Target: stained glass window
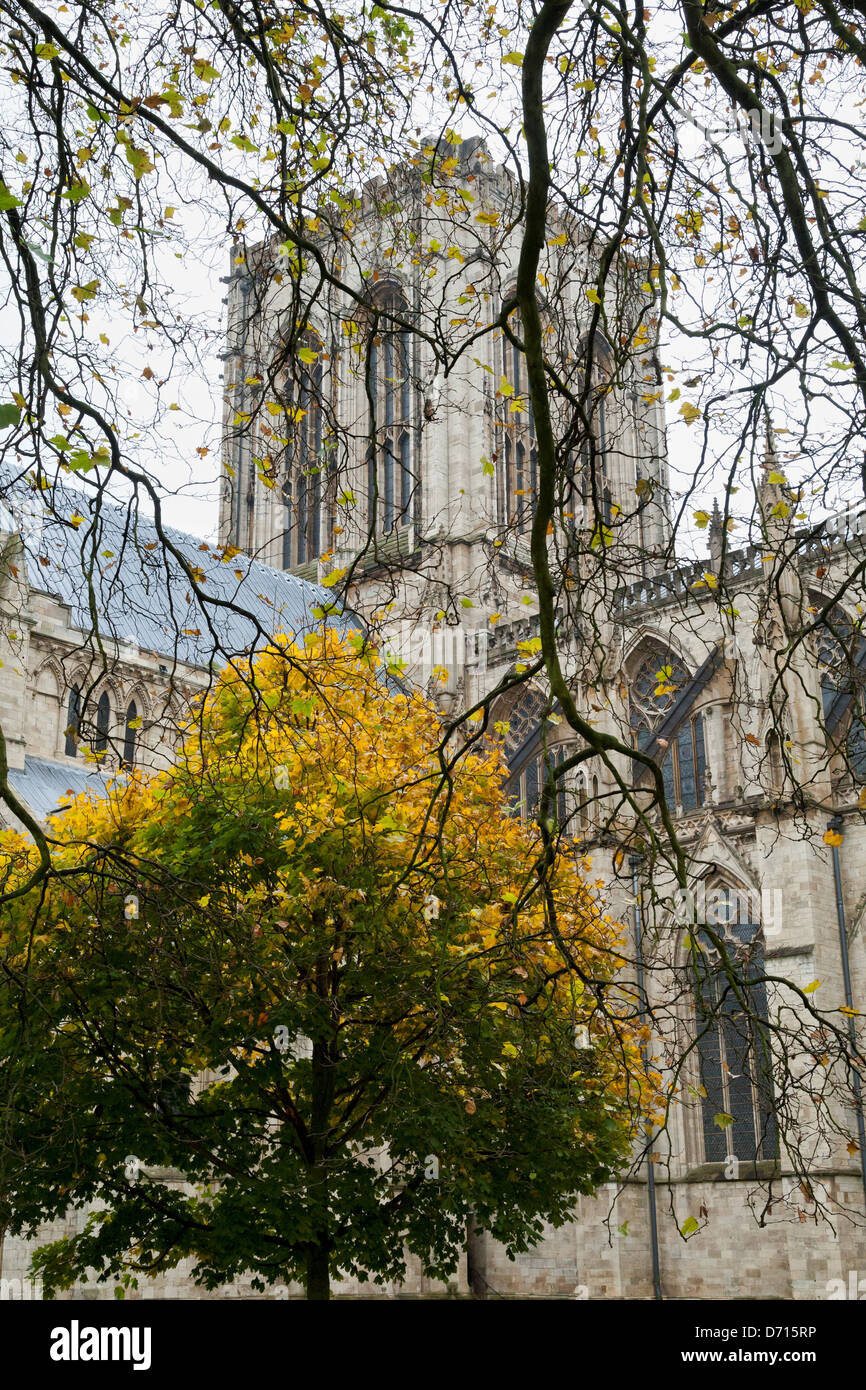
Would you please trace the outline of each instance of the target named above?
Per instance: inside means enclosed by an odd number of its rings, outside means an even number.
[[[773,1110],[773,1082],[766,985],[763,981],[764,969],[763,940],[759,925],[749,920],[745,896],[730,889],[719,889],[708,909],[713,933],[723,941],[739,988],[735,987],[723,965],[721,954],[705,929],[697,934],[701,950],[695,953],[697,981],[695,991],[697,1042],[701,1084],[706,1095],[701,1098],[705,1160],[723,1162],[730,1154],[745,1162],[777,1157],[778,1137]]]

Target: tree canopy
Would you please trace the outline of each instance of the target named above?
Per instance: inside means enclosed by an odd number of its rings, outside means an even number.
[[[3,1214],[14,1232],[86,1203],[99,1203],[82,1233],[40,1249],[35,1259],[47,1287],[63,1287],[89,1268],[119,1283],[166,1271],[187,1255],[207,1288],[250,1272],[262,1286],[301,1278],[311,1297],[327,1296],[330,1275],[399,1278],[411,1251],[430,1275],[453,1274],[471,1216],[515,1252],[529,1247],[546,1221],[563,1222],[575,1197],[617,1174],[657,1081],[642,1060],[632,992],[615,980],[622,964],[620,929],[607,916],[578,856],[562,856],[551,876],[539,876],[544,845],[506,804],[499,740],[482,744],[455,769],[441,758],[437,712],[425,698],[387,684],[373,651],[328,633],[299,647],[286,638],[244,669],[226,669],[190,731],[178,763],[168,774],[119,778],[106,800],[78,799],[57,820],[56,872],[48,888],[17,899],[4,922],[3,1065],[7,1080],[0,1172]],[[2,850],[18,876],[28,873],[26,841],[7,834]]]

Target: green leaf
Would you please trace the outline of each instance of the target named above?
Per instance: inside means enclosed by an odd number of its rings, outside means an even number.
[[[0,211],[5,211],[14,207],[21,206],[22,201],[10,192],[4,183],[0,183]]]
[[[513,51],[502,56],[502,64],[508,64],[516,66],[522,66],[524,58],[522,53],[517,51]]]
[[[53,264],[53,257],[45,251],[36,243],[28,240],[26,244],[28,248],[35,257],[46,264]]]
[[[714,1125],[724,1131],[733,1124],[733,1116],[725,1112],[719,1112],[714,1115],[713,1120]]]
[[[693,1217],[689,1217],[680,1228],[681,1234],[686,1238],[700,1229],[698,1221]]]
[[[209,83],[220,76],[219,71],[209,63],[206,59],[196,58],[193,65],[197,76],[204,82]]]
[[[77,203],[81,201],[88,196],[91,190],[90,185],[85,182],[72,185],[61,194],[62,199]]]
[[[153,171],[155,166],[146,150],[127,143],[124,147],[127,160],[133,171],[134,178],[138,181],[147,173]]]
[[[85,285],[73,286],[70,291],[72,295],[79,303],[83,303],[94,298],[99,287],[100,281],[95,279]]]
[[[5,429],[11,427],[17,426],[20,420],[21,412],[17,405],[11,403],[0,405],[0,429]]]

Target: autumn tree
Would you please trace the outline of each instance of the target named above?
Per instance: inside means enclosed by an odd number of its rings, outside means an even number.
[[[410,1251],[428,1274],[446,1279],[457,1267],[470,1215],[514,1252],[530,1247],[545,1221],[563,1222],[578,1192],[591,1192],[620,1168],[653,1083],[641,1060],[633,997],[617,980],[621,934],[584,878],[580,856],[565,856],[545,879],[541,839],[510,812],[497,741],[478,743],[471,758],[442,760],[436,708],[383,677],[374,651],[327,634],[299,649],[286,638],[245,669],[224,671],[171,774],[117,782],[107,801],[77,801],[64,812],[51,888],[18,899],[4,925],[3,1066],[9,1081],[0,1156],[10,1228],[23,1231],[73,1205],[98,1202],[82,1233],[41,1249],[35,1260],[48,1287],[65,1286],[88,1269],[123,1283],[168,1270],[186,1256],[206,1288],[250,1272],[260,1286],[300,1278],[310,1298],[327,1298],[332,1277],[400,1278]],[[27,876],[26,846],[7,837],[3,848],[13,877]]]

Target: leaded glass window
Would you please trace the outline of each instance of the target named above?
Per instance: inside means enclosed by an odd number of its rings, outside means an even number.
[[[413,398],[410,336],[407,330],[395,327],[386,316],[380,321],[378,329],[370,344],[367,362],[367,386],[370,414],[367,465],[368,518],[377,534],[387,534],[411,521],[415,481],[412,465],[412,420]],[[397,286],[388,286],[378,296],[377,307],[395,314],[407,311],[405,298]]]
[[[500,525],[524,533],[530,529],[537,486],[537,448],[524,353],[503,332],[497,342],[497,455],[499,460],[497,510]],[[520,339],[522,332],[519,313],[515,311],[509,318],[509,328]]]
[[[80,730],[82,701],[80,685],[76,684],[71,689],[67,709],[67,726],[65,732],[65,756],[76,757]]]
[[[670,653],[656,648],[642,662],[631,685],[629,718],[633,745],[640,749],[645,749],[670,712],[689,679],[689,674],[682,662]],[[670,806],[680,805],[684,811],[692,811],[703,804],[706,778],[706,751],[702,716],[698,713],[687,716],[669,739],[667,748],[661,748],[657,756],[661,764],[666,799]]]
[[[283,494],[286,507],[286,522],[283,538],[283,566],[287,569],[315,560],[327,546],[322,526],[325,468],[323,425],[323,379],[322,344],[316,334],[306,333],[301,342],[291,381],[287,382],[284,397],[289,419]]]
[[[109,696],[104,690],[97,703],[96,718],[96,735],[94,741],[94,752],[105,753],[107,749],[111,714]]]
[[[733,1155],[744,1162],[775,1158],[778,1153],[778,1135],[773,1110],[772,1060],[764,968],[763,938],[758,924],[749,919],[745,896],[730,889],[718,889],[707,904],[713,934],[723,941],[734,980],[724,966],[722,955],[706,929],[697,932],[698,949],[693,954],[695,962],[695,1010],[702,1099],[702,1124],[706,1162],[720,1162]]]

